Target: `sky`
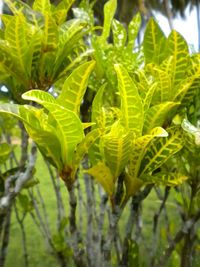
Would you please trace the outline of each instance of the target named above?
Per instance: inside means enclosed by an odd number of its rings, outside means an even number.
[[[173,25],[175,30],[179,32],[186,40],[188,44],[194,46],[195,51],[197,52],[198,50],[198,34],[197,19],[197,15],[195,7],[191,12],[188,7],[186,11],[186,19],[184,20],[179,16],[177,16],[177,18],[173,20]],[[158,13],[155,14],[155,15],[158,22],[164,33],[168,36],[170,32],[170,30],[168,22],[166,18],[160,14]]]

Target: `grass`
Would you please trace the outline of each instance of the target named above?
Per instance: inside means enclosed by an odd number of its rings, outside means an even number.
[[[55,267],[60,266],[55,257],[51,254],[43,237],[34,223],[30,215],[28,213],[25,219],[25,227],[27,238],[27,243],[29,259],[29,267]],[[55,195],[46,165],[45,165],[41,155],[39,153],[36,168],[37,169],[36,176],[39,180],[40,184],[39,184],[46,207],[50,224],[51,232],[57,234],[56,225],[57,211]],[[148,251],[155,242],[152,238],[152,223],[154,214],[158,209],[161,203],[158,199],[154,191],[152,191],[150,195],[145,199],[143,207],[142,238],[139,249],[142,261],[147,262],[148,260]],[[24,267],[24,259],[22,247],[22,238],[21,231],[14,212],[12,212],[12,219],[10,239],[5,267]],[[177,229],[177,226],[180,226],[180,221],[177,221],[177,211],[174,202],[174,195],[173,193],[166,205],[170,218],[170,229],[171,233],[175,233]],[[161,253],[165,245],[166,235],[166,224],[165,219],[162,215],[158,232],[157,243]],[[119,226],[122,233],[125,231],[125,225],[129,212],[130,206],[127,206],[124,213]],[[68,212],[68,196],[64,184],[61,185],[61,190],[66,211],[66,215]],[[172,255],[172,259],[169,264],[169,267],[173,267],[178,266],[179,258],[178,253],[176,252]],[[193,266],[195,267],[199,266],[199,259],[196,259],[197,263]],[[86,228],[86,218],[82,225]],[[84,183],[81,183],[81,187],[83,187]]]
[[[51,267],[58,266],[58,264],[54,257],[49,252],[47,246],[43,237],[34,223],[30,215],[28,213],[25,219],[25,228],[27,236],[27,243],[29,259],[29,267]],[[48,214],[51,230],[51,231],[56,233],[56,215],[57,217],[56,208],[56,202],[55,195],[52,184],[50,180],[47,168],[43,161],[42,157],[39,153],[36,168],[37,169],[36,176],[39,180],[40,184],[39,184],[46,207]],[[22,242],[21,230],[15,216],[14,212],[12,212],[12,221],[10,239],[8,250],[8,254],[5,267],[20,267],[24,266],[24,260],[21,242]],[[63,184],[62,189],[63,198],[66,198],[67,193]]]

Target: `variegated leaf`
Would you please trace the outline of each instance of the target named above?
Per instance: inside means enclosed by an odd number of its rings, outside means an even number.
[[[6,72],[8,76],[12,76],[20,83],[24,84],[25,86],[27,85],[25,79],[24,81],[24,76],[22,71],[18,65],[16,63],[15,58],[12,57],[10,49],[7,46],[5,42],[6,41],[0,41],[0,64],[3,71],[4,72]]]
[[[117,1],[115,0],[109,0],[104,6],[104,21],[103,30],[102,34],[100,38],[102,43],[106,43],[108,36],[109,38],[110,33],[110,29],[113,18],[117,7]]]
[[[50,0],[35,0],[33,5],[33,9],[37,11],[38,11],[43,14],[50,13],[51,11],[51,5]]]
[[[189,106],[194,97],[197,93],[200,87],[200,68],[197,68],[195,74],[194,74],[184,79],[177,88],[177,90],[176,94],[173,95],[173,100],[181,102],[181,104],[185,106]]]
[[[167,161],[170,157],[176,153],[183,147],[183,143],[182,132],[180,128],[178,127],[173,127],[167,130],[169,135],[168,137],[164,138],[154,139],[148,147],[148,148],[143,158],[141,163],[140,168],[138,175],[140,175],[137,177],[141,177],[147,173],[151,174],[154,171]]]
[[[43,52],[46,52],[53,51],[57,48],[58,44],[58,28],[55,22],[52,17],[48,14],[47,14],[43,17],[45,18],[45,22],[43,30]]]
[[[96,94],[93,100],[92,105],[92,122],[93,122],[97,123],[94,127],[98,126],[98,123],[100,117],[103,104],[103,94],[107,84],[103,84],[99,89]]]
[[[125,68],[119,65],[115,65],[115,69],[117,73],[118,81],[118,88],[120,93],[121,99],[121,103],[122,119],[124,126],[128,129],[132,131],[137,135],[135,136],[140,136],[142,132],[143,124],[143,116],[144,118],[143,109],[143,105],[136,86],[131,78]]]
[[[76,113],[77,114],[79,114],[80,110],[80,106],[82,102],[87,87],[89,76],[94,67],[95,63],[94,61],[90,61],[83,64],[74,70],[71,75],[67,78],[63,85],[61,93],[57,99],[58,103],[68,109]]]
[[[157,81],[157,86],[156,95],[158,95],[156,98],[157,101],[155,102],[158,104],[166,101],[170,101],[172,92],[170,75],[165,71],[158,67],[152,64],[148,64],[147,67],[149,72],[154,76],[155,80],[156,83]]]
[[[75,1],[76,0],[63,0],[65,1],[61,1],[56,7],[54,13],[53,11],[53,16],[54,16],[56,21],[58,25],[61,25],[65,21],[69,10],[72,5]]]
[[[140,179],[146,184],[150,184],[154,183],[156,185],[171,186],[177,186],[181,184],[187,180],[189,178],[183,174],[179,173],[172,173],[160,172],[153,175],[144,174]]]
[[[113,125],[110,132],[102,137],[101,141],[101,145],[103,150],[105,161],[107,165],[110,169],[115,179],[119,176],[124,169],[128,162],[130,154],[133,141],[133,135],[131,132],[127,132],[127,130],[121,126],[119,122],[117,122],[113,124]]]
[[[24,122],[25,126],[25,127],[29,135],[37,145],[44,157],[54,166],[60,171],[63,169],[65,162],[64,163],[61,157],[61,150],[62,152],[61,145],[62,145],[57,135],[57,131],[53,128],[53,124],[49,124],[48,121],[48,117],[44,112],[43,110],[39,109],[29,106],[20,106],[19,111],[20,115]]]
[[[155,63],[159,65],[164,59],[166,56],[165,50],[166,48],[166,38],[157,22],[152,18],[150,18],[145,31],[143,45],[145,58],[146,64],[149,63]]]
[[[26,57],[28,49],[27,36],[27,25],[22,15],[20,14],[21,15],[14,16],[7,26],[5,30],[5,38],[9,43],[9,45],[12,51],[12,55],[18,63],[18,65],[22,73],[24,74],[25,78],[27,74]]]
[[[187,44],[183,37],[177,32],[174,29],[169,36],[167,42],[168,54],[173,57],[169,71],[170,71],[172,88],[176,93],[176,86],[182,82],[182,80],[185,75],[189,61],[189,53]]]
[[[147,92],[146,92],[144,97],[143,104],[144,112],[148,112],[147,111],[150,107],[152,103],[152,99],[155,91],[158,85],[157,83],[153,83],[153,84],[149,86]]]
[[[27,100],[34,101],[42,104],[42,102],[44,102],[55,103],[56,105],[56,99],[49,93],[45,92],[41,90],[31,90],[23,94],[23,98]]]
[[[102,131],[99,129],[95,129],[93,130],[87,134],[80,144],[78,144],[74,152],[72,163],[73,169],[72,173],[72,177],[74,178],[79,165],[85,154],[89,153],[89,150],[92,145],[97,141],[102,134]]]
[[[138,175],[141,163],[144,156],[146,152],[149,145],[154,138],[164,138],[168,136],[168,134],[164,129],[160,127],[155,127],[150,133],[150,134],[142,136],[136,139],[131,150],[130,159],[128,167],[128,174],[132,177],[138,177]]]
[[[112,29],[114,42],[114,46],[119,47],[117,48],[123,47],[125,46],[127,37],[126,29],[124,27],[120,22],[114,19],[113,20],[112,25]]]
[[[143,134],[146,134],[150,132],[153,128],[159,126],[163,126],[164,123],[169,116],[170,112],[172,112],[174,108],[176,108],[179,104],[180,103],[170,102],[165,102],[158,105],[153,106],[148,110],[146,112],[144,122]]]
[[[137,13],[130,22],[128,26],[128,40],[127,49],[131,52],[133,51],[136,38],[137,38],[139,30],[140,30],[141,24],[141,17],[140,13]]]
[[[50,113],[50,114],[55,121],[55,123],[54,128],[55,126],[57,136],[60,141],[62,145],[62,152],[61,156],[64,163],[66,164],[70,164],[72,160],[72,156],[74,151],[77,144],[81,142],[84,136],[83,128],[81,122],[75,113],[55,103],[51,102],[43,101],[44,97],[42,94],[42,98],[38,97],[38,92],[37,95],[33,96],[34,92],[33,90],[31,97],[29,92],[22,95],[23,99],[32,100],[44,106]],[[48,98],[49,100],[49,95],[47,92]]]

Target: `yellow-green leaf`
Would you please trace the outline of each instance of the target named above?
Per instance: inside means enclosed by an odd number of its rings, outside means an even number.
[[[103,162],[99,162],[98,164],[87,170],[84,171],[94,177],[97,181],[104,189],[106,193],[110,196],[112,196],[114,192],[114,181],[113,176],[110,170]]]
[[[150,133],[150,134],[142,136],[136,139],[133,145],[131,150],[130,159],[128,167],[128,174],[132,177],[138,177],[138,175],[141,163],[144,156],[147,150],[148,146],[154,138],[164,138],[168,136],[168,134],[164,129],[160,127],[155,127]]]
[[[169,113],[173,111],[174,107],[175,109],[179,104],[180,103],[170,102],[165,102],[158,105],[153,106],[148,110],[146,111],[144,123],[143,134],[147,134],[148,133],[155,127],[159,126],[163,126],[163,125],[165,121],[172,113]]]
[[[133,141],[133,135],[129,130],[128,133],[125,128],[121,126],[119,122],[117,122],[113,124],[113,125],[110,132],[102,137],[101,144],[102,147],[103,145],[103,150],[105,161],[107,165],[110,169],[115,179],[119,176],[124,169],[128,162],[130,154]]]
[[[139,177],[146,174],[147,173],[151,173],[158,168],[169,159],[172,155],[176,153],[183,147],[183,143],[182,132],[180,128],[178,127],[173,127],[167,130],[170,136],[163,138],[159,138],[153,139],[146,152],[142,160],[139,173]]]
[[[131,78],[125,68],[119,65],[115,65],[115,69],[117,73],[118,81],[118,88],[120,93],[121,101],[122,121],[125,127],[130,130],[134,132],[136,136],[140,136],[142,132],[143,124],[143,116],[144,118],[143,109],[143,105],[136,86]]]
[[[83,64],[74,70],[71,75],[67,78],[63,85],[61,93],[57,99],[58,103],[68,109],[78,114],[79,114],[80,110],[80,106],[82,102],[85,92],[87,88],[89,76],[94,67],[95,63],[94,61],[90,61]]]

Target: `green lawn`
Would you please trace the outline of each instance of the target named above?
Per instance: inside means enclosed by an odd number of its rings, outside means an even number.
[[[28,213],[25,219],[25,227],[27,238],[27,243],[29,259],[29,267],[55,267],[60,266],[53,255],[51,255],[43,237],[33,222],[31,217]],[[51,232],[56,235],[56,223],[57,211],[55,195],[50,177],[46,167],[40,154],[38,154],[36,176],[40,182],[39,186],[44,200],[48,215],[48,219],[50,223]],[[160,202],[157,197],[154,189],[144,202],[143,208],[142,237],[140,248],[140,253],[142,256],[142,260],[148,261],[148,255],[144,256],[154,243],[156,241],[152,239],[152,222],[155,211],[160,207]],[[7,258],[5,267],[24,267],[24,260],[22,246],[22,238],[21,231],[14,212],[12,212],[12,221],[10,239]],[[166,205],[169,214],[170,222],[170,230],[172,234],[175,233],[180,221],[174,202],[174,193],[173,193]],[[161,223],[159,228],[157,241],[161,254],[166,238],[166,223],[163,215],[161,218]],[[61,181],[61,190],[66,211],[66,214],[68,211],[68,198],[66,189]],[[127,206],[120,224],[120,231],[123,233],[125,229],[125,225],[129,212],[129,206]],[[169,263],[169,267],[174,267],[178,266],[179,260],[178,253],[173,253],[173,260]],[[85,220],[82,226],[86,228],[86,222]],[[80,181],[81,187],[83,187],[84,183]],[[194,267],[199,265],[197,263]],[[41,209],[41,204],[39,204],[39,205]]]

